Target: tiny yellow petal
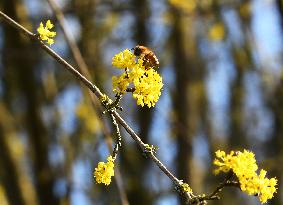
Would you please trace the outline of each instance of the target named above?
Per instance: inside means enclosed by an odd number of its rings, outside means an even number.
[[[109,156],[106,163],[102,162],[99,162],[97,168],[95,168],[94,175],[95,179],[98,184],[102,183],[106,185],[109,185],[111,182],[111,177],[114,176],[114,159],[111,157],[113,156]]]
[[[49,43],[50,45],[54,43],[54,40],[52,39],[48,39],[47,41],[48,45]]]
[[[46,24],[46,28],[48,29],[52,29],[54,26],[49,19]]]
[[[52,43],[53,45],[54,41],[52,38],[56,36],[56,32],[52,31],[49,30],[55,26],[50,22],[52,21],[48,20],[46,23],[46,24],[45,28],[43,24],[41,21],[39,28],[38,26],[37,31],[41,40],[43,41],[47,41],[47,43],[51,45]]]

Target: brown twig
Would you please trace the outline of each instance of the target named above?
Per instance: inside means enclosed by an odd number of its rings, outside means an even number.
[[[202,195],[194,196],[191,200],[192,204],[207,204],[207,201],[210,200],[219,200],[220,198],[218,195],[222,190],[225,187],[236,187],[240,188],[240,185],[238,181],[235,181],[231,179],[236,176],[234,174],[231,169],[227,174],[224,181],[218,185],[213,192],[207,195],[203,194]]]
[[[98,87],[93,84],[84,76],[73,67],[54,51],[39,40],[36,34],[34,34],[26,29],[26,28],[19,24],[1,11],[0,10],[0,15],[5,21],[6,22],[19,31],[26,35],[32,40],[38,43],[40,47],[44,50],[50,55],[58,62],[63,65],[65,69],[66,69],[70,72],[80,81],[86,86],[99,98],[101,98],[103,95],[99,89]]]
[[[89,79],[92,80],[88,67],[82,56],[81,52],[76,43],[72,34],[69,30],[65,22],[66,22],[64,15],[59,7],[54,0],[47,0],[51,8],[57,19],[62,30],[67,43],[69,46],[72,54],[76,62],[81,73]],[[98,110],[102,111],[101,108],[98,103],[99,103],[94,96],[92,92],[88,89],[88,91],[92,103],[95,108],[97,108],[93,110],[95,111],[97,116],[99,116],[102,123],[102,132],[103,132],[106,139],[107,146],[110,153],[112,152],[112,141],[113,141],[110,135],[110,133],[105,123],[106,123],[104,119],[102,117],[97,111]],[[115,173],[116,173],[114,177],[115,179],[122,205],[129,205],[128,199],[126,193],[126,192],[123,186],[123,181],[120,172],[120,171],[116,166]]]
[[[5,21],[6,22],[15,28],[19,31],[26,35],[31,39],[36,42],[38,42],[39,46],[55,59],[57,62],[63,65],[65,69],[66,69],[70,72],[80,81],[86,86],[100,99],[101,99],[103,95],[102,93],[97,86],[92,83],[72,66],[68,63],[54,51],[38,39],[36,35],[32,33],[5,14],[4,13],[0,11],[0,15]],[[139,146],[142,150],[146,150],[146,145],[144,144],[140,138],[124,120],[115,110],[113,114],[118,122],[122,125]],[[154,152],[146,152],[146,154],[164,173],[173,181],[176,186],[180,186],[182,182],[181,180],[180,180],[171,173],[166,167],[153,153]],[[186,193],[187,202],[189,203],[192,198],[192,194],[188,193]]]
[[[230,187],[234,186],[235,187],[239,187],[239,182],[235,181],[227,181],[223,183],[222,183],[216,187],[214,191],[210,194],[202,198],[204,200],[212,200],[219,199],[218,195],[222,190],[225,187]]]

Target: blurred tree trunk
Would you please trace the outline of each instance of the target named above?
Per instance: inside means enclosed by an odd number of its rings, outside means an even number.
[[[30,140],[31,146],[35,178],[36,189],[38,193],[39,200],[41,205],[48,204],[52,204],[54,205],[59,204],[59,200],[54,194],[55,177],[51,166],[49,162],[48,154],[49,150],[49,146],[52,140],[48,136],[47,131],[43,122],[40,112],[40,104],[38,93],[39,85],[37,85],[35,77],[33,68],[34,64],[25,59],[24,66],[22,66],[18,73],[19,77],[19,82],[21,86],[27,105],[27,109],[25,118],[27,123],[26,125]]]
[[[174,10],[172,37],[173,55],[174,67],[176,75],[176,89],[174,99],[174,111],[176,114],[176,128],[175,128],[177,139],[177,174],[179,178],[190,184],[192,177],[191,169],[192,153],[192,145],[193,131],[188,129],[189,119],[189,115],[190,115],[188,107],[189,100],[188,97],[190,81],[189,80],[189,72],[191,68],[189,67],[187,58],[188,58],[186,51],[184,47],[184,35],[185,35],[183,30],[184,26],[182,22],[182,17],[178,11]],[[183,203],[180,201],[181,205]]]
[[[244,140],[244,134],[242,125],[243,121],[243,99],[244,95],[243,80],[243,70],[237,66],[236,71],[236,76],[232,83],[231,87],[230,102],[230,119],[229,138],[229,142],[230,146],[228,146],[232,149],[236,149],[245,145]]]
[[[174,14],[173,29],[172,34],[173,42],[174,63],[174,67],[176,74],[176,89],[174,97],[174,109],[176,113],[176,124],[177,148],[177,156],[176,160],[177,164],[177,173],[178,177],[186,182],[191,183],[192,175],[191,171],[192,157],[192,140],[193,136],[192,130],[188,127],[189,121],[189,109],[188,105],[189,101],[188,97],[189,87],[189,70],[191,69],[188,65],[186,51],[184,47],[184,34],[183,27],[182,18],[179,12],[175,10]],[[185,204],[182,199],[179,200],[180,204]]]
[[[139,45],[143,45],[149,47],[150,47],[149,42],[149,38],[150,34],[147,29],[147,27],[150,15],[149,14],[149,6],[147,1],[134,0],[133,5],[133,13],[135,20],[133,27],[134,35],[134,39],[138,46]],[[148,137],[151,125],[153,110],[154,109],[150,109],[147,107],[141,107],[139,106],[138,114],[139,126],[139,130],[140,128],[139,134],[145,142],[148,142]],[[143,161],[147,163],[148,160]]]
[[[270,177],[274,177],[275,175],[278,180],[278,185],[279,189],[283,187],[280,183],[282,180],[282,166],[278,166],[278,162],[279,163],[283,161],[283,107],[282,109],[283,101],[283,82],[282,78],[279,84],[278,84],[274,90],[273,98],[272,96],[270,99],[270,107],[272,111],[274,119],[273,126],[273,131],[272,136],[269,140],[266,147],[265,148],[267,151],[268,155],[271,160],[266,162],[266,167],[272,167],[274,172],[270,173]],[[283,204],[282,203],[282,197],[280,197],[280,191],[278,191],[277,195],[270,201],[270,204],[275,205]]]
[[[5,45],[4,52],[6,56],[5,67],[6,76],[5,80],[6,84],[6,91],[9,92],[9,86],[15,86],[17,90],[15,97],[19,96],[26,103],[22,104],[21,110],[25,111],[24,118],[25,118],[24,123],[26,127],[29,138],[31,154],[32,154],[34,176],[36,189],[38,196],[40,205],[54,204],[53,205],[58,204],[58,200],[54,194],[54,186],[55,180],[48,158],[48,149],[49,141],[40,113],[40,106],[41,104],[38,97],[38,93],[40,93],[40,85],[38,85],[33,68],[37,61],[38,56],[36,51],[35,45],[29,43],[28,39],[23,37],[16,30],[11,27],[5,29]],[[27,21],[27,17],[21,9],[21,13],[17,13],[20,2],[13,0],[4,2],[4,11],[18,22]],[[29,54],[32,50],[33,54]]]
[[[237,13],[239,17],[239,24],[242,32],[243,38],[243,43],[239,45],[235,44],[232,46],[231,51],[234,61],[236,75],[232,82],[231,88],[230,101],[230,119],[229,138],[229,142],[230,148],[235,149],[241,149],[247,146],[248,144],[244,127],[245,122],[244,115],[245,94],[244,79],[246,73],[250,70],[254,69],[255,65],[252,58],[252,51],[253,42],[251,42],[251,35],[250,29],[251,17],[251,13],[249,9],[247,9],[250,5],[251,1],[247,1],[239,5],[239,9]]]
[[[90,0],[83,0],[85,1],[77,0],[73,0],[73,6],[75,10],[75,13],[80,23],[81,27],[81,38],[79,44],[81,52],[86,63],[88,67],[93,80],[98,87],[103,88],[104,84],[105,68],[102,61],[103,57],[101,56],[103,52],[102,49],[101,42],[106,35],[103,29],[103,24],[99,23],[99,20],[96,19],[96,10],[97,5],[96,1]],[[106,13],[102,15],[106,15]]]
[[[282,77],[281,77],[280,81],[276,86],[274,90],[273,98],[272,96],[270,99],[270,107],[273,114],[274,119],[273,126],[273,131],[272,136],[268,143],[268,146],[266,146],[267,151],[272,162],[271,166],[274,167],[274,171],[270,174],[272,177],[275,176],[277,177],[279,190],[282,189],[282,185],[280,183],[282,180],[282,166],[277,166],[278,164],[279,163],[283,161],[283,125],[283,107],[282,109],[283,101],[283,82]],[[282,0],[276,0],[276,4],[280,19],[281,33],[283,33],[283,4]],[[277,197],[274,197],[270,202],[270,204],[274,205],[278,205],[283,203],[282,199],[282,195],[281,197],[279,191]],[[283,76],[283,72],[281,68],[281,76]]]
[[[127,188],[130,204],[142,205],[147,204],[153,204],[153,195],[149,188],[147,187],[148,181],[146,177],[149,171],[148,166],[149,160],[144,158],[139,155],[136,145],[133,147],[128,147],[123,154],[123,158],[124,166],[127,167],[127,172],[129,179],[131,183]],[[132,9],[131,11],[134,18],[134,22],[132,26],[133,35],[133,39],[136,45],[142,45],[150,47],[149,42],[149,38],[150,34],[147,29],[148,20],[150,16],[149,11],[149,1],[131,0]],[[145,143],[149,143],[149,134],[152,118],[153,109],[149,109],[147,106],[143,107],[137,106],[137,118],[139,125],[139,135]],[[132,156],[129,159],[130,154]]]
[[[184,17],[181,12],[174,8],[172,8],[173,21],[172,24],[172,39],[173,63],[176,75],[175,83],[176,89],[174,93],[174,111],[176,115],[175,129],[174,130],[177,137],[177,155],[176,159],[177,167],[177,173],[178,177],[193,186],[196,190],[200,190],[202,177],[198,171],[197,168],[193,169],[193,138],[197,135],[205,120],[203,116],[204,114],[202,109],[206,104],[206,95],[204,81],[204,70],[198,54],[197,41],[194,37],[193,31],[192,29],[194,21],[194,17]],[[185,203],[180,200],[181,205]]]
[[[16,163],[13,159],[12,154],[9,148],[7,141],[6,129],[5,129],[7,121],[9,122],[9,120],[4,118],[8,118],[7,117],[1,108],[0,113],[1,115],[0,122],[0,165],[1,169],[0,174],[0,180],[3,184],[5,189],[6,195],[10,205],[25,205],[26,203],[23,196],[23,191],[21,190],[20,183],[20,176],[17,174],[19,173],[17,169]]]
[[[276,0],[276,6],[279,14],[281,26],[281,29],[283,29],[283,4],[282,0]]]

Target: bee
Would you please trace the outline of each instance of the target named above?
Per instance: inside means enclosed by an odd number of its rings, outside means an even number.
[[[145,69],[149,69],[149,67],[151,67],[155,68],[155,69],[159,67],[159,62],[156,56],[152,50],[144,46],[138,45],[133,48],[134,52],[134,55],[142,58],[144,62],[143,64],[145,67]]]

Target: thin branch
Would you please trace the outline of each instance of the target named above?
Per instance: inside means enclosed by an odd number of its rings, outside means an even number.
[[[2,16],[5,21],[6,22],[19,31],[26,35],[32,40],[38,43],[40,47],[44,50],[55,59],[58,63],[62,64],[65,68],[66,69],[70,72],[80,81],[86,86],[99,98],[101,98],[103,94],[101,92],[98,87],[93,84],[84,76],[73,67],[54,51],[38,39],[36,34],[34,34],[12,19],[1,11],[0,12],[0,16]]]
[[[81,53],[72,34],[68,28],[64,15],[61,10],[57,4],[54,0],[47,0],[53,12],[54,13],[63,32],[63,34],[71,50],[73,56],[75,60],[78,65],[79,69],[82,73],[84,75],[88,78],[90,79],[91,75],[90,75],[88,67],[86,63],[83,58]]]
[[[207,195],[203,194],[201,195],[195,196],[191,199],[191,203],[194,204],[207,204],[207,201],[210,200],[218,200],[221,198],[217,195],[223,190],[224,187],[235,187],[240,188],[240,185],[238,181],[235,181],[231,179],[235,176],[231,169],[227,174],[223,182],[218,185],[211,193]]]
[[[122,139],[118,123],[117,124],[116,119],[112,113],[110,113],[110,114],[112,121],[113,124],[115,128],[116,134],[115,132],[117,139],[117,141],[113,150],[112,156],[114,160],[116,159],[120,146],[121,148],[122,143]]]
[[[93,84],[84,76],[68,63],[54,51],[38,39],[36,35],[32,33],[25,28],[19,24],[2,12],[0,10],[0,16],[9,24],[18,30],[26,35],[31,39],[34,41],[39,43],[40,47],[44,50],[50,55],[57,61],[61,64],[70,72],[80,81],[87,86],[100,100],[102,96],[103,95],[97,86]],[[146,145],[142,141],[140,138],[124,120],[115,110],[113,114],[118,122],[121,124],[130,135],[140,147],[142,150],[146,150]],[[177,186],[179,186],[181,182],[178,178],[174,176],[158,158],[151,152],[146,152],[146,154],[174,183]],[[192,196],[190,193],[186,193],[187,202],[190,203]]]
[[[207,196],[203,197],[202,200],[212,200],[219,199],[218,195],[222,190],[225,187],[231,187],[231,186],[235,187],[239,187],[239,182],[233,181],[227,181],[223,183],[222,183],[216,187],[216,188],[212,193]]]
[[[62,30],[67,43],[69,46],[72,54],[77,64],[79,69],[82,73],[85,76],[89,79],[92,80],[91,75],[90,73],[87,65],[83,58],[79,48],[72,34],[68,28],[65,18],[63,13],[57,4],[54,0],[47,0],[57,19]],[[106,125],[106,123],[102,116],[98,114],[97,109],[99,110],[102,111],[100,106],[99,106],[98,102],[91,91],[88,88],[88,92],[90,96],[92,104],[96,109],[94,109],[94,110],[99,117],[102,122],[102,130],[104,134],[109,152],[111,153],[112,151],[112,139]],[[114,177],[115,179],[122,205],[127,205],[129,204],[125,189],[124,189],[123,185],[123,181],[120,172],[120,170],[116,167],[115,173],[116,173]]]

